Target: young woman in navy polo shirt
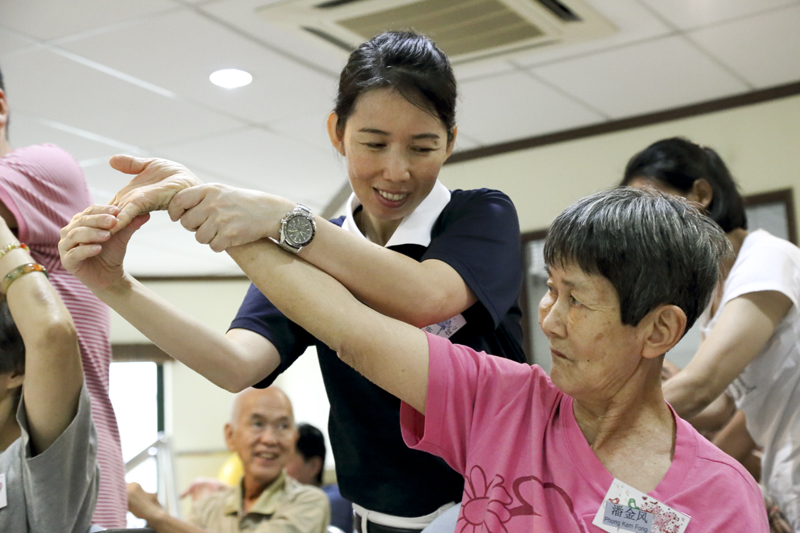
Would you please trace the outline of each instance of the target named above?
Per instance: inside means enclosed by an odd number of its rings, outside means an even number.
[[[456,82],[447,57],[426,37],[410,32],[387,32],[355,49],[341,75],[336,106],[326,122],[331,143],[345,159],[353,193],[347,204],[347,215],[329,222],[315,216],[305,207],[277,196],[215,184],[203,184],[185,167],[168,161],[115,156],[111,166],[137,177],[117,195],[116,206],[97,206],[76,217],[65,230],[61,246],[63,264],[101,298],[166,351],[223,388],[236,391],[252,385],[266,387],[312,344],[316,346],[331,407],[329,428],[342,495],[354,502],[360,531],[369,520],[369,531],[419,531],[462,495],[463,479],[436,457],[406,448],[399,427],[399,400],[374,385],[339,360],[335,354],[280,312],[252,285],[229,331],[223,336],[180,314],[122,271],[125,245],[148,211],[168,208],[171,216],[216,251],[226,250],[248,272],[247,260],[262,247],[277,244],[335,277],[363,302],[382,313],[481,351],[524,362],[518,298],[523,276],[518,221],[514,207],[506,195],[494,190],[449,191],[436,179],[455,141]]]

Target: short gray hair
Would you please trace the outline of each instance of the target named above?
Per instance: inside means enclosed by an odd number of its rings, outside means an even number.
[[[635,326],[651,311],[660,305],[671,304],[680,307],[687,316],[687,331],[708,303],[719,277],[722,259],[732,255],[732,247],[720,228],[686,201],[651,189],[620,187],[591,195],[575,203],[558,216],[549,228],[544,249],[545,263],[550,266],[576,265],[586,273],[601,275],[610,281],[619,296],[622,323]]]

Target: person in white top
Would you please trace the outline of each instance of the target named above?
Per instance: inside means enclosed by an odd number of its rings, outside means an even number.
[[[687,367],[663,384],[665,397],[679,415],[692,421],[696,426],[710,428],[729,417],[736,408],[744,412],[748,432],[756,444],[763,447],[761,482],[766,495],[776,500],[796,531],[800,531],[800,310],[800,248],[761,229],[748,232],[743,202],[729,171],[715,150],[678,138],[658,141],[633,157],[628,163],[622,185],[653,186],[665,192],[681,196],[700,205],[725,232],[735,251],[735,261],[722,267],[728,273],[701,319],[703,342]]]

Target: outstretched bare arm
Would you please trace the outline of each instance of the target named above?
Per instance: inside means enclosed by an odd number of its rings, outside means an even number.
[[[43,273],[34,272],[17,278],[8,288],[6,297],[9,309],[25,345],[25,371],[23,393],[31,441],[36,455],[48,449],[71,423],[77,411],[83,376],[77,334],[70,314],[56,292]],[[0,260],[0,278],[21,265],[35,262],[25,250],[18,248],[7,252]],[[4,221],[0,218],[0,250],[18,242]]]
[[[377,385],[404,401],[424,414],[427,392],[429,357],[427,338],[424,332],[408,324],[380,314],[357,300],[340,282],[316,267],[266,241],[229,248],[228,252],[270,301],[287,316],[337,352],[341,359]]]
[[[62,231],[59,249],[64,266],[101,299],[163,350],[219,386],[231,391],[239,391],[261,380],[277,368],[280,359],[275,346],[259,334],[235,328],[224,335],[176,308],[148,289],[124,271],[123,264],[128,242],[135,231],[147,221],[147,216],[138,216],[118,232],[113,232],[119,223],[120,210],[114,206],[92,206],[77,215]]]

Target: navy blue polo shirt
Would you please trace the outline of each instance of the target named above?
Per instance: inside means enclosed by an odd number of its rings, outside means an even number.
[[[254,331],[271,341],[280,353],[281,363],[275,372],[255,386],[267,387],[311,345],[316,346],[322,374],[330,403],[329,433],[336,464],[338,485],[344,497],[367,509],[393,515],[411,517],[427,515],[448,502],[461,500],[464,479],[436,456],[408,449],[402,439],[399,420],[400,400],[370,382],[340,360],[336,353],[287,318],[252,284],[231,327]],[[434,259],[443,261],[456,270],[477,297],[477,302],[453,320],[449,327],[430,326],[428,330],[449,337],[452,342],[520,362],[525,362],[522,346],[521,313],[518,302],[523,277],[518,217],[512,202],[504,193],[489,189],[448,191],[438,182],[433,191],[399,226],[386,247],[419,261]],[[358,232],[351,220],[341,217],[330,222]],[[351,196],[351,212],[359,204]]]

